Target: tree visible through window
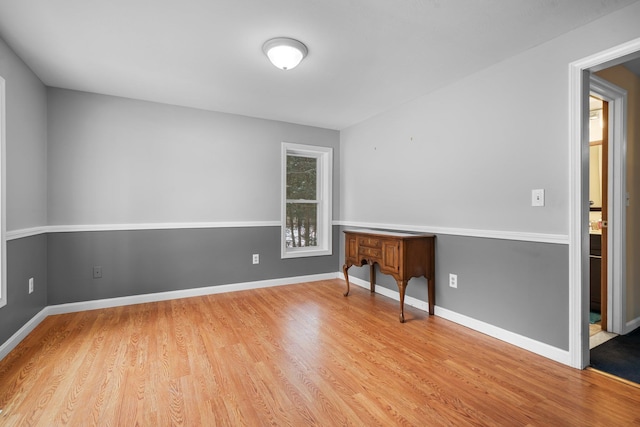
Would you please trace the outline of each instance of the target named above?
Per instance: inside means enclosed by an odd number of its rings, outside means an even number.
[[[286,210],[287,247],[298,247],[317,246],[317,207],[318,203],[317,192],[317,159],[313,158],[294,155],[287,155]]]
[[[283,173],[282,177],[283,193],[282,224],[282,258],[331,254],[331,194],[332,148],[283,143]]]

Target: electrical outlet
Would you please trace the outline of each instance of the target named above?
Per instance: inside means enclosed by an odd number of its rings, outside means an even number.
[[[453,288],[457,288],[457,274],[449,274],[449,286]]]
[[[253,254],[253,256],[252,260],[253,264],[259,264],[259,254]]]
[[[94,266],[93,269],[93,279],[97,279],[102,278],[102,267],[100,266]]]
[[[29,278],[28,283],[28,293],[30,294],[34,292],[34,278]]]

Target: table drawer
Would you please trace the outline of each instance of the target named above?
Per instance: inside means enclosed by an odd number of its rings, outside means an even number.
[[[381,240],[374,238],[365,237],[361,237],[360,239],[359,237],[359,245],[362,246],[373,248],[381,248],[381,244],[382,246]]]
[[[362,256],[366,256],[370,257],[379,258],[381,257],[382,253],[381,249],[366,247],[361,246],[360,248],[359,246],[359,254]]]

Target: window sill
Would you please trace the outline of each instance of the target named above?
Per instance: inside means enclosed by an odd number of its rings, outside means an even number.
[[[282,259],[294,258],[298,258],[318,256],[327,256],[332,255],[332,249],[310,249],[302,248],[300,249],[283,251],[281,255]]]

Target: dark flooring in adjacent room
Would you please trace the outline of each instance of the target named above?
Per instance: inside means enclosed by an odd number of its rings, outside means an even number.
[[[640,384],[640,328],[639,328],[626,335],[618,335],[591,349],[590,354],[591,367],[598,370],[608,373],[632,382]]]

